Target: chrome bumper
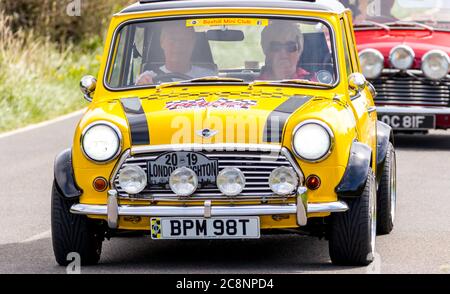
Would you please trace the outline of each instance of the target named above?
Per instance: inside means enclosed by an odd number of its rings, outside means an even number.
[[[405,106],[378,106],[377,105],[376,110],[378,114],[437,114],[450,115],[450,107],[435,107]]]
[[[118,220],[119,216],[141,216],[164,217],[204,217],[235,216],[257,216],[287,214],[296,214],[298,225],[303,226],[307,224],[307,213],[321,213],[344,212],[348,210],[347,204],[342,201],[323,203],[307,203],[306,192],[306,188],[302,187],[297,191],[297,204],[263,205],[249,205],[227,206],[211,206],[211,201],[205,201],[204,206],[138,206],[118,205],[117,194],[115,190],[108,191],[108,205],[100,205],[76,204],[71,207],[70,213],[84,215],[99,215],[108,217],[108,226],[113,229],[118,228]]]

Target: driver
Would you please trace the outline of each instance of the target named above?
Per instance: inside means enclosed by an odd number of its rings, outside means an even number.
[[[381,22],[395,21],[398,20],[391,12],[395,3],[395,0],[383,0],[382,4],[378,2],[367,0],[341,0],[342,4],[352,10],[353,19],[355,23],[359,22],[363,22],[368,20],[372,21]],[[369,15],[369,11],[373,11],[371,12],[375,15]]]
[[[303,52],[304,40],[303,35],[300,29],[295,23],[279,22],[274,21],[262,31],[261,40],[261,45],[266,58],[266,62],[259,79],[264,80],[302,79],[316,80],[310,73],[303,69],[298,67],[299,59]]]
[[[168,22],[163,25],[161,32],[160,42],[165,58],[165,64],[155,71],[144,71],[137,79],[136,85],[154,84],[153,79],[159,74],[168,74],[172,73],[177,74],[184,75],[188,78],[198,78],[208,76],[214,76],[217,74],[212,70],[200,67],[192,64],[191,59],[196,41],[196,33],[192,27],[188,27],[182,22],[177,21],[175,22]]]

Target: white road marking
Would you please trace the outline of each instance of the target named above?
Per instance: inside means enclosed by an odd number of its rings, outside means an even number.
[[[30,125],[23,128],[0,134],[0,139],[1,139],[26,132],[40,128],[59,122],[75,117],[82,114],[86,109],[85,107],[84,109],[64,115],[50,120],[35,124]]]
[[[33,236],[18,243],[27,243],[37,241],[41,239],[45,239],[50,237],[51,235],[51,230],[49,230],[44,232]]]
[[[28,243],[36,241],[43,239],[50,238],[51,236],[51,230],[49,230],[32,236],[31,237],[21,241],[10,241],[12,240],[6,241],[0,241],[0,245],[6,245],[15,244],[20,243],[18,244]]]

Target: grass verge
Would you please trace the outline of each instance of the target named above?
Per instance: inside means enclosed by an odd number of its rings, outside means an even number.
[[[96,37],[76,46],[70,45],[63,49],[48,40],[41,37],[37,37],[31,32],[26,33],[22,31],[14,32],[10,29],[10,19],[0,11],[0,133],[56,117],[82,108],[86,106],[79,89],[79,79],[86,74],[97,74],[101,57],[101,41]]]

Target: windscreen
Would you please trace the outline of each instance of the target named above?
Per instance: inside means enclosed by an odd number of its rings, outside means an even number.
[[[377,22],[383,24],[390,24],[410,22],[428,25],[438,29],[450,30],[450,1],[446,0],[342,0],[341,2],[352,10],[354,21],[356,25],[369,21]]]
[[[337,74],[333,39],[333,35],[329,25],[320,20],[310,19],[275,19],[264,17],[208,17],[206,18],[183,18],[135,22],[122,26],[115,35],[113,47],[111,51],[106,83],[111,88],[127,88],[149,86],[178,81],[189,81],[196,79],[214,77],[221,83],[227,78],[232,82],[240,82],[245,83],[257,80],[272,81],[303,80],[331,85],[335,83]]]

